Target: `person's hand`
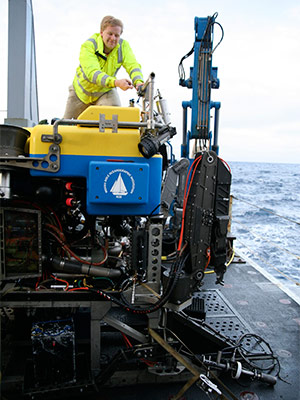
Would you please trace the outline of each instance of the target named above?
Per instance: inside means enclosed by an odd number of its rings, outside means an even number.
[[[136,84],[135,87],[138,92],[139,88],[143,86],[145,84],[142,82],[140,82]]]
[[[118,80],[115,80],[115,87],[119,87],[120,88],[124,91],[129,90],[127,89],[132,89],[133,87],[132,82],[128,79],[122,79]]]

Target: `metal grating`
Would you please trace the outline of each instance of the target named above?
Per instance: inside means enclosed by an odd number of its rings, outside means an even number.
[[[237,316],[229,316],[227,317],[209,317],[206,319],[206,323],[212,328],[222,335],[234,341],[236,341],[242,335],[248,332],[248,329],[242,325]]]
[[[236,341],[240,336],[251,331],[249,326],[232,306],[217,289],[210,289],[201,291],[195,294],[194,298],[197,302],[198,299],[203,299],[205,304],[206,317],[205,321],[209,326],[220,334],[224,336],[229,339]]]

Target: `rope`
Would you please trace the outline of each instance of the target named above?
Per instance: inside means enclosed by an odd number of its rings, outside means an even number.
[[[264,208],[262,208],[243,199],[237,197],[233,195],[232,194],[232,198],[243,202],[259,209],[267,212],[289,221],[290,222],[294,223],[298,225],[300,225],[300,222],[294,220],[276,213],[268,209]]]
[[[281,271],[277,268],[271,264],[257,253],[255,252],[245,244],[239,239],[235,239],[240,243],[246,248],[254,255],[256,256],[262,261],[268,265],[282,275],[287,279],[291,281],[297,285],[298,286],[300,286],[300,282],[298,282]]]
[[[245,225],[242,223],[238,221],[234,220],[234,223],[236,223],[240,225],[246,230],[255,236],[260,238],[261,239],[270,243],[279,249],[286,252],[287,253],[291,255],[297,259],[300,260],[300,256],[293,253],[287,249],[284,248],[280,246],[274,242],[266,238],[261,236],[255,232],[254,232]]]

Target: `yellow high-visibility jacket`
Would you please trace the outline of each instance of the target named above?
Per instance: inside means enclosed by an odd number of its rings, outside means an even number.
[[[81,47],[79,59],[80,63],[73,81],[73,85],[76,93],[79,98],[83,103],[88,104],[92,103],[98,99],[102,94],[112,89],[115,85],[116,75],[121,66],[124,67],[135,86],[139,82],[143,82],[143,77],[140,64],[137,61],[129,44],[126,40],[120,39],[118,44],[107,56],[104,52],[104,44],[100,33],[96,33],[92,37],[85,41]]]

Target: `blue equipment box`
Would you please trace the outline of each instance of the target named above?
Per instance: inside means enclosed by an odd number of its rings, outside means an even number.
[[[144,163],[92,161],[89,166],[89,182],[88,195],[87,197],[88,203],[93,203],[116,204],[120,205],[125,204],[143,204],[148,203],[149,197],[149,165]]]

